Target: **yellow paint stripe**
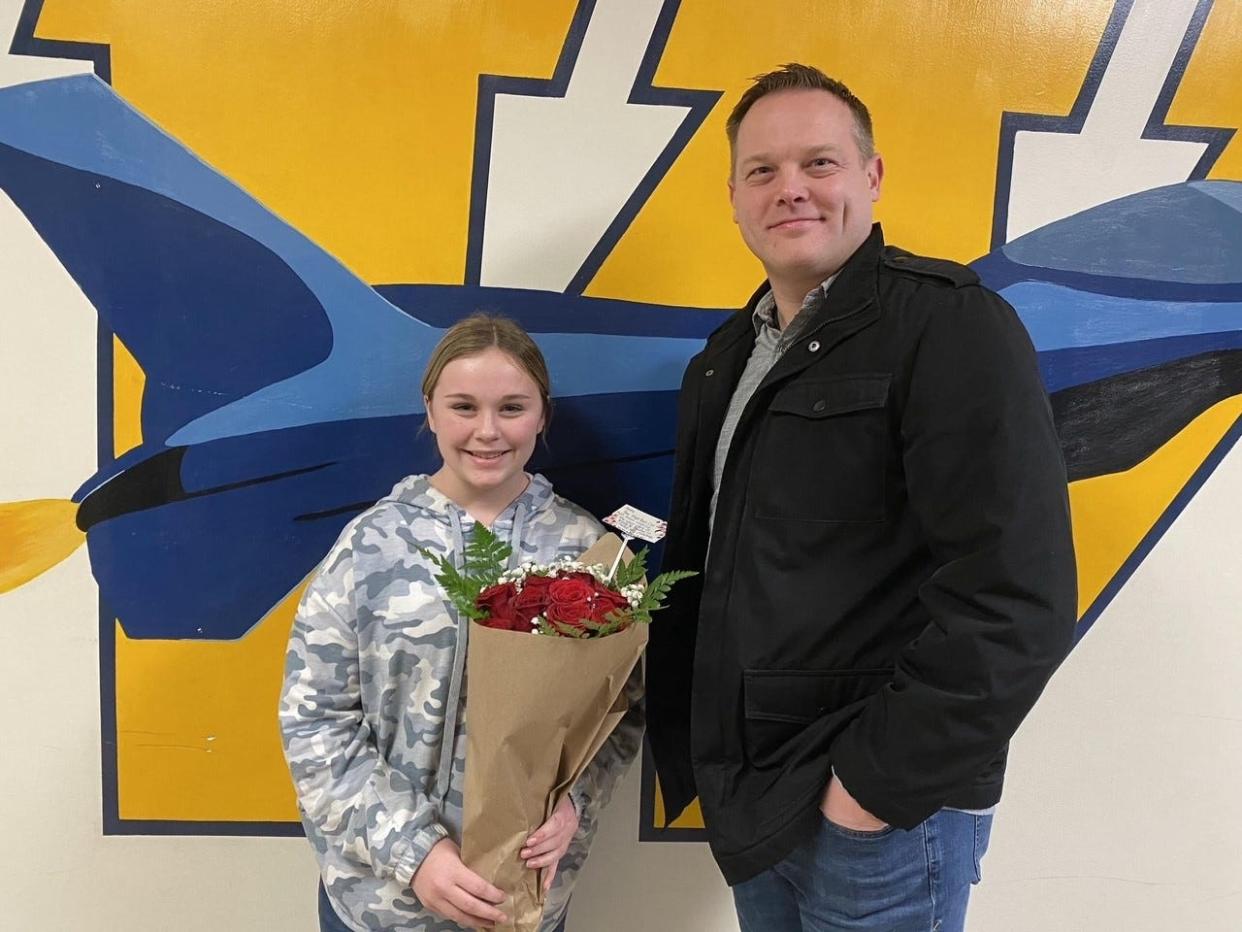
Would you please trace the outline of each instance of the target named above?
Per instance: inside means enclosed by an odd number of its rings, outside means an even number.
[[[485,73],[546,78],[553,74],[576,4],[575,0],[354,0],[348,3],[242,2],[231,0],[127,0],[121,2],[46,0],[37,31],[47,38],[110,43],[114,88],[138,110],[368,282],[461,283],[466,258],[479,75]]]
[[[667,828],[676,829],[704,829],[705,825],[699,800],[696,797],[678,818],[671,823]],[[662,793],[657,782],[654,795],[654,827],[664,827],[665,813]]]
[[[116,628],[116,694],[119,815],[122,819],[205,821],[297,821],[298,813],[278,733],[277,708],[288,636],[302,587],[297,588],[245,637],[237,641],[141,640],[127,638],[119,623]]]
[[[34,579],[72,554],[85,539],[85,534],[76,527],[75,518],[78,506],[72,500],[46,499],[0,504],[0,593],[8,592]]]
[[[1211,407],[1143,462],[1124,472],[1082,480],[1071,484],[1069,489],[1079,576],[1079,617],[1093,603],[1183,488],[1211,451],[1242,414],[1242,396],[1234,396]]]
[[[113,435],[114,457],[118,456],[142,444],[141,410],[145,381],[145,374],[134,357],[120,339],[113,336]]]
[[[876,141],[887,166],[878,212],[888,240],[915,252],[969,261],[989,252],[1001,115],[1006,111],[1064,114],[1072,108],[1113,6],[1112,0],[1075,0],[1046,3],[980,3],[973,0],[853,0],[844,4],[815,0],[732,0],[682,4],[654,80],[658,86],[721,89],[725,94],[590,284],[588,295],[704,307],[736,307],[763,278],[763,271],[732,225],[726,185],[729,163],[724,121],[753,76],[793,60],[816,64],[844,81],[866,102],[875,118]]]
[[[1230,128],[1242,126],[1242,57],[1239,38],[1242,34],[1242,2],[1233,0],[1213,5],[1203,32],[1190,60],[1185,76],[1179,86],[1166,121],[1170,125],[1182,125]],[[1209,179],[1242,180],[1242,134],[1236,133],[1208,175]]]

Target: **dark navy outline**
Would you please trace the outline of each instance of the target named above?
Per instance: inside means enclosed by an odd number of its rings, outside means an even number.
[[[626,103],[689,107],[689,111],[673,136],[636,187],[566,287],[565,293],[582,294],[656,188],[722,95],[722,91],[658,88],[653,84],[655,72],[664,53],[681,0],[665,0]],[[464,278],[466,285],[480,285],[482,256],[495,104],[497,94],[534,97],[565,98],[597,0],[579,0],[552,78],[536,79],[487,74],[480,75],[475,130],[475,150],[472,176],[469,229]]]
[[[1019,130],[1072,135],[1082,131],[1135,0],[1117,0],[1076,100],[1069,114],[1064,116],[1006,111],[1002,113],[990,249],[995,250],[1004,245],[1009,209],[1009,196],[1012,178],[1014,145]],[[1234,135],[1235,129],[1212,127],[1168,126],[1164,122],[1208,19],[1214,0],[1199,0],[1140,138],[1207,143],[1207,148],[1187,179],[1191,181],[1204,180]]]
[[[574,295],[528,289],[465,285],[421,284],[374,284],[372,288],[402,312],[422,322],[438,328],[446,328],[474,310],[489,310],[511,316],[529,333],[584,333],[594,335],[636,336],[703,340],[737,309],[668,305],[601,297]],[[1242,303],[1242,285],[1238,285],[1237,298]]]
[[[96,456],[99,469],[103,470],[115,462],[114,451],[114,366],[113,339],[114,333],[101,318],[97,318],[96,332],[97,400],[96,427]],[[108,390],[104,392],[99,391],[100,386],[106,386]]]
[[[156,836],[197,836],[262,837],[303,837],[304,831],[301,822],[249,822],[245,821],[223,822],[202,822],[188,821],[116,819],[111,826],[105,824],[104,835]]]
[[[99,637],[98,649],[101,755],[102,835],[124,834],[117,829],[119,802],[119,780],[117,758],[116,674],[115,615],[110,613],[97,589]],[[97,461],[101,470],[113,462],[114,376],[113,332],[98,317],[96,344]]]
[[[101,43],[80,42],[40,38],[34,35],[45,0],[26,0],[20,13],[9,50],[10,54],[86,61],[93,63],[94,73],[105,83],[111,84],[110,45]]]
[[[1178,518],[1218,466],[1242,437],[1242,416],[1239,416],[1163,512],[1080,618],[1075,635],[1075,645],[1083,638],[1122,588],[1130,579],[1158,542]]]
[[[116,709],[115,630],[117,622],[114,616],[110,618],[100,597],[99,614],[99,674],[101,739],[102,832],[104,836],[126,834],[119,818],[119,802],[118,751]]]
[[[1024,265],[1010,260],[1002,253],[993,253],[986,260],[979,260],[971,265],[989,288],[1000,293],[1017,285],[1047,285],[1105,297],[1155,303],[1228,304],[1242,302],[1242,281],[1195,282],[1148,279],[1135,276],[1111,276],[1105,273],[1082,272],[1045,266]]]

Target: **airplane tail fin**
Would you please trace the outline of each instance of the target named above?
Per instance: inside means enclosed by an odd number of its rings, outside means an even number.
[[[0,593],[8,592],[38,577],[70,556],[85,541],[85,533],[75,525],[77,505],[70,500],[48,499],[5,503],[0,503]]]

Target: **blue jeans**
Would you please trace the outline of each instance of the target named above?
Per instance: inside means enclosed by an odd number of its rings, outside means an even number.
[[[963,932],[971,885],[980,881],[980,861],[987,849],[993,817],[943,809],[909,832],[889,827],[879,832],[855,832],[822,819],[814,836],[773,867],[732,889],[742,932]]]
[[[353,932],[350,928],[342,921],[331,904],[321,881],[318,892],[318,908],[320,932]],[[563,917],[553,932],[565,932],[566,917]]]
[[[321,881],[318,890],[318,912],[320,932],[353,932],[339,916],[332,905],[327,895],[325,887]]]

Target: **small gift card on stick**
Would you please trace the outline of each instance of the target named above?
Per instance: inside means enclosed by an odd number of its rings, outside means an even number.
[[[663,538],[667,531],[667,522],[629,505],[624,505],[612,514],[603,519],[604,523],[619,530],[626,539],[637,538],[654,544]]]
[[[603,519],[604,523],[617,529],[622,535],[622,553],[628,542],[635,538],[654,544],[663,538],[667,531],[667,523],[630,505],[625,505]],[[615,574],[620,558],[620,551],[609,573],[609,580]]]

